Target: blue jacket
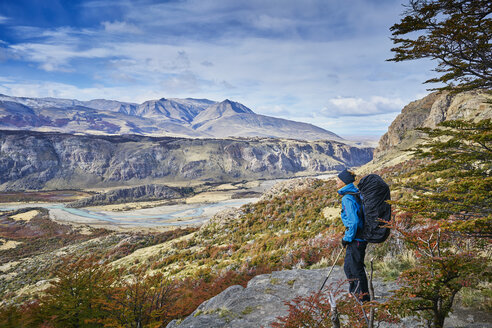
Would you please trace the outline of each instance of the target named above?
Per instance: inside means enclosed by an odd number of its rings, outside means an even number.
[[[361,206],[357,202],[355,196],[346,193],[348,192],[355,193],[360,192],[353,183],[351,183],[338,190],[338,193],[343,196],[342,199],[342,207],[341,218],[343,223],[346,228],[345,234],[343,239],[348,242],[352,242],[354,239],[363,241],[360,239],[356,239],[355,237],[358,229],[362,231],[363,225],[362,221],[357,214]]]

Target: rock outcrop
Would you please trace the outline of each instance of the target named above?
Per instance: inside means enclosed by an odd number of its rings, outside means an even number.
[[[268,327],[278,318],[288,314],[288,306],[284,303],[300,296],[304,297],[319,290],[329,270],[329,268],[323,269],[308,270],[300,269],[277,271],[270,274],[258,275],[249,281],[246,288],[236,285],[230,287],[216,296],[204,302],[190,315],[181,321],[175,320],[169,323],[165,328],[237,328]],[[445,327],[464,327],[483,328],[492,326],[483,318],[478,318],[477,313],[473,314],[461,308],[455,308],[452,314],[446,319]],[[395,282],[390,283],[375,279],[373,283],[376,301],[382,301],[391,295],[391,290],[399,288]],[[340,283],[346,280],[342,267],[335,267],[326,284],[327,288],[335,288]],[[416,327],[421,325],[414,317],[409,317],[396,324],[380,323],[377,327],[386,328]],[[344,292],[349,287],[345,284],[340,287]]]
[[[175,320],[168,324],[166,328],[201,328],[208,327],[221,328],[230,327],[238,328],[267,327],[279,317],[288,314],[288,307],[283,303],[299,296],[307,296],[320,288],[327,274],[329,269],[323,269],[309,270],[297,269],[278,271],[270,274],[258,275],[249,281],[246,288],[237,285],[230,287],[218,295],[201,304],[193,313],[181,322]],[[327,287],[332,283],[343,282],[345,278],[342,268],[336,267],[327,283]],[[387,288],[385,288],[384,295],[387,295]]]
[[[71,207],[78,208],[82,207],[102,205],[124,203],[139,201],[150,201],[168,199],[175,199],[182,198],[192,193],[191,188],[173,188],[163,185],[158,185],[150,184],[152,185],[147,185],[118,189],[99,194],[70,203],[67,207]]]
[[[243,139],[191,139],[164,137],[122,136],[87,136],[27,131],[0,131],[0,190],[72,189],[77,188],[118,187],[151,184],[164,184],[171,181],[234,181],[253,179],[271,179],[313,174],[340,169],[346,166],[360,166],[372,159],[373,148],[361,148],[334,141],[315,141],[309,142],[263,138]]]
[[[399,145],[407,141],[405,146],[409,146],[416,137],[414,130],[420,127],[428,127],[433,128],[443,121],[460,119],[471,120],[476,120],[492,118],[492,107],[490,103],[492,96],[488,95],[485,92],[473,91],[456,94],[451,94],[447,92],[441,93],[435,92],[419,100],[412,102],[403,108],[401,113],[390,125],[386,134],[381,137],[378,147],[375,150],[374,157],[376,161],[392,150],[399,148]]]

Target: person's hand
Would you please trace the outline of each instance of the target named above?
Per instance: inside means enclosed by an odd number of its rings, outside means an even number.
[[[345,247],[349,244],[349,242],[343,239],[341,241],[342,247],[346,248]]]

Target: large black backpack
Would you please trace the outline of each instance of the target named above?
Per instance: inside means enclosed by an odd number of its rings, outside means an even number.
[[[391,220],[391,205],[385,201],[390,200],[390,191],[389,187],[379,175],[373,174],[369,174],[360,180],[358,187],[360,194],[354,195],[357,201],[361,203],[362,211],[361,215],[364,219],[364,223],[363,230],[357,232],[357,237],[365,240],[371,243],[383,243],[388,237],[390,232],[389,228],[383,226]]]

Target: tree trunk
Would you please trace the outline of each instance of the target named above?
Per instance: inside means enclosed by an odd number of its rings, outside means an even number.
[[[441,300],[439,299],[434,301],[434,316],[432,324],[432,328],[443,328],[445,317],[446,319],[446,315],[443,315]]]

